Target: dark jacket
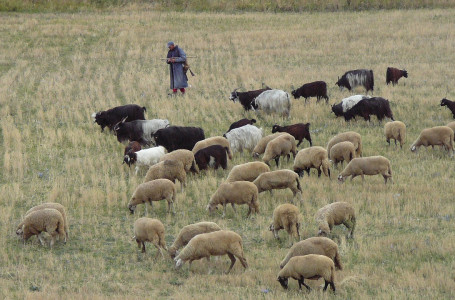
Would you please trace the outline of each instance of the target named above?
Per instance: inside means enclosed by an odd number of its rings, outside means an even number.
[[[188,79],[183,69],[183,64],[186,60],[186,55],[184,51],[176,45],[173,50],[169,50],[168,55],[167,53],[167,58],[177,57],[175,63],[167,62],[170,66],[170,88],[173,89],[185,88],[188,87],[188,82],[187,84]]]

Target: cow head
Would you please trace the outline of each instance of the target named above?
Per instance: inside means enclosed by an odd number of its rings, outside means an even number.
[[[237,90],[240,88],[235,88],[237,89],[234,89],[229,98],[231,100],[235,103],[238,99],[238,97]]]

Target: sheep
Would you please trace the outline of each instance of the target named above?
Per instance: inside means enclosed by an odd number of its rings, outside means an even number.
[[[447,106],[452,113],[453,115],[454,120],[455,118],[455,101],[452,101],[445,98],[444,97],[441,101],[440,106]]]
[[[142,245],[142,253],[146,253],[145,242],[149,242],[153,244],[158,250],[155,259],[156,259],[160,253],[164,258],[163,253],[161,249],[167,250],[165,243],[165,230],[164,226],[160,220],[151,218],[144,217],[137,219],[134,223],[134,235],[133,240],[136,240],[139,249]]]
[[[137,205],[144,203],[145,205],[146,215],[148,214],[147,203],[153,206],[152,201],[167,200],[168,206],[168,214],[172,205],[172,210],[175,215],[174,203],[176,199],[176,189],[175,184],[171,181],[167,179],[155,179],[141,184],[137,187],[132,196],[128,205],[128,209],[130,210],[131,214],[134,214]]]
[[[244,255],[242,238],[236,232],[225,230],[222,230],[213,232],[200,234],[191,239],[187,245],[174,260],[176,263],[175,267],[180,268],[184,262],[189,261],[191,267],[192,261],[201,259],[205,257],[208,259],[212,256],[228,255],[231,261],[231,265],[226,273],[229,273],[233,267],[236,261],[235,256],[239,259],[243,267],[247,270],[248,265]]]
[[[229,147],[224,147],[220,145],[212,145],[205,148],[201,149],[195,153],[194,157],[199,170],[207,170],[208,166],[213,164],[214,169],[218,169],[220,165],[223,169],[227,169],[227,160],[226,156],[229,152]]]
[[[327,256],[315,254],[308,254],[308,255],[292,257],[289,261],[279,273],[277,279],[285,290],[288,288],[288,278],[292,278],[298,281],[300,290],[303,284],[310,291],[310,287],[304,283],[304,279],[318,279],[322,277],[325,281],[325,285],[322,291],[326,291],[329,284],[334,293],[336,289],[334,284],[335,270],[334,262],[329,258]]]
[[[400,147],[401,149],[404,143],[405,143],[406,137],[406,126],[403,122],[399,121],[395,121],[391,122],[387,122],[384,127],[384,132],[386,139],[386,140],[390,147],[390,139],[394,139],[395,141],[395,145],[397,145],[397,139],[400,143]]]
[[[191,171],[195,173],[199,172],[194,156],[193,152],[189,150],[185,149],[178,149],[166,154],[160,158],[160,162],[167,160],[176,160],[181,161],[184,166],[184,168],[187,173]]]
[[[285,132],[278,132],[264,137],[260,139],[256,146],[254,148],[252,152],[252,156],[255,158],[259,157],[259,155],[264,153],[267,145],[270,141],[281,135],[285,134]]]
[[[345,142],[340,142],[334,145],[330,150],[330,152],[328,158],[334,163],[335,167],[337,169],[337,165],[340,161],[343,165],[343,162],[349,163],[352,159],[356,157],[356,151],[355,147],[353,143],[349,141],[343,141]]]
[[[279,229],[285,229],[289,235],[289,238],[291,242],[294,237],[300,240],[300,235],[299,231],[300,225],[300,212],[298,208],[294,205],[288,203],[282,204],[276,207],[273,212],[273,221],[269,228],[269,230],[273,232],[274,237],[279,240],[278,233]]]
[[[262,129],[260,129],[253,125],[247,125],[234,129],[227,133],[223,135],[229,141],[230,147],[232,152],[243,152],[243,149],[253,150],[254,148],[262,137],[263,133]]]
[[[128,152],[124,157],[123,163],[126,163],[129,167],[136,162],[135,173],[137,175],[141,167],[149,167],[154,165],[159,162],[161,157],[165,155],[167,151],[164,147],[160,146],[145,149],[135,152]]]
[[[353,131],[349,131],[349,132],[340,133],[331,139],[329,141],[327,147],[327,153],[330,153],[331,148],[336,144],[340,142],[347,141],[349,141],[353,143],[356,149],[356,157],[361,157],[362,155],[362,148],[361,135]]]
[[[334,261],[335,267],[337,269],[342,270],[342,266],[340,256],[338,249],[338,245],[333,241],[326,237],[311,237],[302,241],[298,242],[291,247],[286,256],[280,264],[280,270],[284,267],[292,257],[298,256],[302,256],[310,254],[315,254],[324,255],[330,258]]]
[[[315,219],[318,225],[319,230],[318,232],[318,236],[325,236],[329,235],[334,225],[344,224],[350,231],[347,238],[354,238],[354,232],[356,221],[355,211],[353,207],[350,203],[346,202],[335,202],[325,206],[318,210],[315,216]]]
[[[227,132],[228,132],[236,128],[238,128],[247,125],[254,125],[252,124],[256,123],[256,119],[248,119],[244,118],[231,124]]]
[[[182,228],[178,234],[173,244],[168,248],[168,252],[171,258],[174,259],[178,253],[177,253],[179,249],[187,245],[190,240],[195,236],[199,234],[212,232],[222,230],[216,223],[210,222],[200,222],[193,224],[187,225]]]
[[[223,206],[223,213],[222,217],[225,217],[226,211],[226,205],[230,203],[235,211],[235,204],[246,204],[250,207],[247,214],[247,218],[251,213],[259,213],[258,193],[258,189],[255,184],[248,181],[236,181],[234,182],[224,183],[220,184],[220,185],[216,191],[212,196],[206,208],[210,213],[220,204]]]
[[[33,211],[26,216],[23,221],[21,229],[16,231],[16,234],[22,238],[24,243],[32,236],[36,234],[42,245],[44,245],[44,239],[42,235],[43,232],[46,232],[51,235],[50,248],[54,245],[56,236],[58,235],[60,239],[64,240],[66,244],[66,233],[64,228],[65,224],[62,214],[58,210],[51,208],[46,208],[34,211]]]
[[[339,174],[338,179],[339,183],[343,183],[345,181],[346,177],[351,176],[351,182],[354,177],[361,175],[363,182],[364,180],[364,175],[374,175],[381,174],[384,179],[386,185],[388,178],[392,183],[392,172],[390,162],[388,159],[382,156],[370,156],[372,157],[353,158],[348,164],[343,171]]]
[[[206,148],[213,145],[220,145],[224,148],[228,148],[227,153],[230,160],[232,160],[232,150],[231,152],[229,141],[224,137],[220,136],[216,136],[214,137],[210,137],[196,143],[192,150],[193,154],[195,154],[200,150],[204,148]]]
[[[142,148],[140,143],[136,141],[132,141],[128,143],[128,144],[125,148],[124,152],[124,156],[128,154],[130,152],[136,152],[141,150]]]
[[[286,132],[292,135],[295,139],[299,141],[297,145],[297,147],[302,143],[304,139],[308,140],[310,144],[310,146],[312,146],[312,142],[310,133],[309,129],[310,125],[310,123],[298,123],[293,125],[285,126],[280,126],[276,124],[272,127],[272,133],[279,132]]]
[[[183,193],[183,187],[186,186],[186,173],[183,165],[181,161],[175,160],[165,160],[149,168],[147,172],[145,177],[144,182],[147,182],[152,180],[161,178],[168,179],[175,183],[176,178],[180,182],[181,186],[181,190]]]
[[[306,171],[309,177],[310,172],[310,168],[315,168],[318,172],[318,177],[320,177],[322,172],[328,177],[330,178],[330,166],[327,153],[327,150],[322,147],[318,146],[314,146],[312,147],[306,148],[299,151],[296,156],[294,162],[293,169],[300,177],[303,176],[303,172]]]
[[[258,188],[258,193],[269,190],[278,189],[282,189],[289,188],[293,193],[294,198],[298,193],[300,196],[300,201],[303,201],[302,194],[301,186],[299,180],[299,176],[291,170],[277,170],[274,171],[263,173],[256,178],[253,182]]]
[[[295,139],[291,134],[286,134],[278,137],[274,139],[267,144],[263,158],[264,163],[268,165],[270,160],[274,158],[277,168],[279,164],[279,160],[281,156],[287,156],[289,162],[290,154],[292,152],[294,159],[297,153]]]
[[[238,165],[233,167],[228,175],[226,182],[244,181],[248,181],[252,182],[261,174],[266,172],[270,172],[270,168],[265,163],[261,162],[250,162]]]
[[[267,113],[274,113],[272,112],[278,113],[289,118],[290,114],[291,104],[291,99],[288,93],[284,91],[280,90],[273,89],[271,90],[267,90],[263,92],[253,100],[253,105],[257,105],[258,109],[264,110]]]
[[[422,130],[419,136],[416,141],[412,144],[411,148],[410,148],[412,152],[417,152],[419,147],[423,146],[427,147],[431,145],[433,147],[436,145],[441,145],[448,151],[450,156],[453,156],[453,152],[454,148],[453,144],[454,140],[454,131],[450,127],[446,126],[435,126],[437,127],[427,128]]]

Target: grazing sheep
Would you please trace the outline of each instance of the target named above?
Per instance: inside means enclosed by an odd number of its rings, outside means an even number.
[[[229,152],[229,148],[218,145],[213,145],[205,148],[201,149],[195,153],[195,160],[199,170],[206,170],[210,164],[214,163],[214,169],[218,169],[220,165],[223,169],[227,169],[227,156]]]
[[[353,207],[350,203],[346,202],[335,202],[325,206],[318,210],[315,216],[315,219],[319,227],[318,236],[325,236],[329,235],[333,227],[337,225],[344,224],[350,232],[348,237],[353,238],[354,236],[354,231],[356,223],[355,211]]]
[[[284,134],[274,139],[267,144],[263,158],[264,163],[268,165],[270,160],[274,158],[277,168],[279,164],[279,160],[281,156],[287,156],[289,162],[290,154],[292,152],[294,159],[297,153],[295,139],[292,135],[288,134]]]
[[[386,73],[386,83],[388,86],[391,81],[393,86],[397,84],[398,84],[398,80],[402,77],[408,78],[408,73],[406,70],[402,70],[392,67],[388,67]]]
[[[244,118],[231,124],[227,132],[228,132],[236,128],[238,128],[247,125],[252,125],[257,122],[256,121],[255,119],[248,119]]]
[[[315,168],[318,172],[318,177],[320,177],[322,172],[328,177],[330,178],[330,166],[327,153],[327,150],[322,147],[318,146],[314,146],[312,147],[306,148],[299,151],[296,156],[294,162],[293,169],[299,176],[303,176],[303,172],[306,171],[309,177],[310,172],[310,168]]]
[[[386,139],[386,140],[390,147],[390,139],[394,139],[395,141],[395,145],[397,145],[397,139],[400,143],[400,148],[402,148],[402,146],[405,142],[406,138],[406,126],[403,122],[399,121],[395,121],[391,122],[387,122],[384,127],[384,132]]]
[[[181,185],[181,190],[183,193],[183,187],[186,186],[186,173],[183,165],[181,161],[175,160],[165,160],[149,168],[147,172],[145,177],[144,182],[147,182],[153,180],[162,178],[171,180],[175,185],[175,180],[178,179]]]
[[[234,182],[226,183],[222,183],[217,190],[212,196],[207,206],[207,211],[212,212],[220,203],[223,207],[223,217],[225,217],[226,211],[226,205],[230,203],[235,211],[235,204],[247,204],[249,207],[247,217],[252,213],[259,213],[258,190],[255,184],[248,181],[236,181]]]
[[[199,172],[197,165],[195,161],[194,155],[192,151],[185,149],[179,149],[166,154],[160,158],[160,162],[167,160],[177,160],[181,162],[184,166],[184,168],[187,173],[191,171],[195,173]]]
[[[318,279],[322,277],[325,281],[325,285],[322,291],[326,291],[329,284],[334,293],[336,289],[334,284],[335,268],[333,260],[324,255],[312,254],[308,254],[308,255],[292,257],[289,261],[280,271],[277,279],[283,288],[288,289],[288,278],[292,278],[298,281],[300,290],[302,285],[311,290],[309,286],[303,282],[306,279]]]
[[[452,101],[445,98],[444,97],[441,101],[440,105],[443,106],[447,106],[452,113],[453,115],[454,120],[455,118],[455,101]]]
[[[263,92],[258,96],[254,99],[253,104],[257,106],[259,110],[264,110],[265,113],[276,113],[280,114],[289,118],[290,114],[291,106],[291,99],[288,93],[281,90],[274,89],[270,90],[267,90]]]
[[[245,269],[249,267],[244,256],[242,238],[236,232],[225,230],[221,230],[213,232],[200,234],[191,239],[187,245],[174,260],[176,263],[176,268],[180,268],[184,262],[189,261],[191,267],[192,261],[201,259],[205,257],[208,259],[212,256],[228,255],[231,261],[231,264],[227,272],[228,274],[233,267],[236,261],[236,257],[238,258]]]
[[[231,152],[229,141],[224,137],[220,136],[216,136],[214,137],[210,137],[196,143],[192,150],[193,154],[195,154],[200,150],[204,148],[206,148],[213,145],[219,145],[223,147],[228,149],[227,152],[229,159],[232,160],[232,150]]]
[[[128,143],[128,144],[125,148],[124,152],[124,156],[125,156],[130,152],[136,152],[141,150],[142,148],[140,143],[136,141],[132,141]]]
[[[336,169],[339,162],[343,163],[345,161],[348,163],[354,158],[356,157],[355,147],[353,143],[349,141],[343,141],[345,142],[340,142],[334,145],[330,150],[330,152],[328,158],[334,163],[335,167]]]
[[[51,240],[49,246],[52,248],[55,242],[55,239],[57,235],[66,242],[66,233],[64,228],[65,224],[62,214],[58,210],[51,208],[47,208],[39,210],[33,211],[24,218],[22,228],[15,233],[22,238],[24,242],[28,240],[32,236],[36,234],[42,245],[44,245],[44,239],[42,235],[43,232],[47,232],[51,236]]]
[[[392,172],[390,162],[388,159],[382,156],[372,156],[370,157],[355,158],[350,161],[343,171],[339,174],[338,179],[340,183],[343,183],[348,176],[351,176],[351,182],[354,177],[361,175],[363,182],[364,180],[364,175],[374,175],[381,174],[385,180],[385,184],[387,184],[387,181],[390,177],[390,181],[392,181]]]
[[[234,166],[231,170],[226,180],[226,182],[244,181],[248,181],[252,182],[261,174],[266,172],[270,172],[270,168],[265,163],[261,162],[250,162]]]
[[[339,255],[338,246],[335,242],[328,238],[324,237],[311,237],[302,241],[298,242],[291,247],[286,256],[280,264],[280,270],[284,267],[292,257],[298,256],[302,256],[310,254],[314,254],[325,255],[333,260],[336,268],[342,270],[341,260]]]
[[[362,146],[361,137],[358,133],[351,131],[348,132],[346,132],[338,134],[336,136],[329,140],[327,147],[327,153],[330,153],[331,148],[336,144],[340,142],[347,141],[349,141],[353,143],[356,149],[356,157],[361,157],[362,155]]]
[[[193,224],[187,225],[182,228],[177,236],[173,244],[168,248],[168,253],[173,260],[177,254],[177,251],[181,248],[187,245],[190,240],[194,237],[199,234],[212,232],[222,230],[216,223],[210,222],[200,222]]]
[[[285,126],[280,126],[276,124],[272,127],[272,133],[279,132],[285,132],[291,134],[295,139],[299,141],[297,145],[297,147],[302,143],[304,139],[308,140],[310,144],[310,146],[312,146],[312,142],[310,133],[309,129],[310,125],[310,123],[298,123],[293,125]]]
[[[167,151],[164,147],[160,146],[156,146],[158,147],[154,147],[134,152],[128,152],[124,157],[123,163],[126,163],[130,167],[131,165],[136,163],[135,173],[136,175],[141,167],[149,167],[154,165],[158,163],[161,157],[165,155]]]
[[[299,208],[291,204],[288,203],[277,206],[273,212],[273,221],[269,228],[269,230],[273,232],[275,238],[279,240],[278,233],[279,229],[285,229],[289,235],[289,238],[292,244],[292,239],[296,238],[300,241],[300,235],[299,231],[300,225],[300,213]]]
[[[226,137],[229,142],[230,146],[232,152],[243,152],[243,148],[252,151],[262,137],[262,129],[257,128],[256,126],[250,125],[246,125],[239,128],[234,129],[224,135],[225,139]]]
[[[156,219],[143,217],[138,219],[134,222],[134,235],[133,239],[135,239],[138,245],[138,249],[142,247],[142,253],[146,252],[145,246],[145,242],[149,242],[153,244],[158,250],[155,259],[156,259],[160,253],[164,257],[163,253],[161,249],[167,250],[165,243],[165,230],[164,226],[160,220]]]
[[[264,153],[267,145],[270,141],[281,135],[286,134],[283,132],[278,132],[264,137],[260,139],[256,146],[254,148],[252,152],[252,156],[256,158],[260,156],[259,155]]]
[[[135,209],[138,204],[145,204],[146,214],[148,214],[147,203],[153,206],[152,201],[167,200],[168,206],[167,212],[169,213],[172,205],[172,210],[175,215],[174,203],[176,199],[176,191],[175,184],[171,181],[167,179],[155,179],[141,184],[137,187],[132,196],[128,205],[128,209],[130,210],[131,214],[134,214]]]
[[[290,170],[277,170],[275,171],[267,172],[260,175],[255,179],[253,183],[258,187],[258,193],[275,189],[282,189],[289,188],[293,193],[294,198],[298,193],[300,196],[300,201],[303,201],[301,188],[298,174],[297,174]]]
[[[438,126],[429,128],[422,130],[419,136],[416,141],[412,144],[411,149],[412,152],[417,152],[420,146],[426,146],[424,147],[439,145],[443,146],[449,153],[450,156],[453,156],[453,152],[454,148],[453,144],[454,140],[454,131],[450,127],[446,126]]]

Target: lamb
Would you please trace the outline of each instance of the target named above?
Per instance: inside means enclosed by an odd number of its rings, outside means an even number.
[[[227,132],[228,132],[236,128],[238,128],[247,125],[254,125],[252,124],[256,123],[256,119],[248,119],[244,118],[231,124]]]
[[[304,279],[318,279],[322,277],[326,283],[323,289],[325,292],[329,284],[334,293],[336,289],[334,284],[335,270],[334,262],[329,258],[327,256],[315,254],[308,254],[308,255],[292,257],[284,267],[278,274],[278,280],[283,288],[288,289],[288,278],[292,278],[298,281],[300,290],[303,284],[310,291],[310,287],[304,283]]]
[[[270,160],[274,158],[277,168],[279,164],[279,160],[281,156],[287,156],[289,162],[290,154],[292,152],[294,159],[297,153],[295,139],[291,134],[286,134],[278,137],[274,139],[267,144],[263,158],[264,163],[268,165]]]
[[[171,181],[167,179],[155,179],[141,184],[137,187],[132,196],[128,205],[128,209],[130,210],[131,214],[134,214],[137,205],[145,203],[146,215],[148,214],[147,203],[153,206],[152,201],[167,200],[168,206],[168,214],[172,205],[172,210],[175,215],[174,203],[176,199],[176,189],[175,184]]]
[[[190,240],[194,237],[199,234],[212,232],[222,230],[216,223],[210,222],[200,222],[198,223],[192,224],[185,226],[181,229],[174,242],[168,249],[168,252],[171,258],[174,259],[178,253],[177,253],[179,249],[187,245]]]
[[[167,250],[165,243],[165,230],[164,226],[160,220],[151,218],[144,217],[137,219],[134,223],[134,235],[133,240],[135,239],[138,245],[138,249],[142,247],[142,253],[146,253],[145,242],[149,242],[153,244],[158,250],[155,259],[156,259],[160,253],[164,257],[163,253],[161,249]]]
[[[270,172],[270,168],[265,163],[261,162],[250,162],[234,166],[231,170],[226,180],[226,182],[244,181],[248,181],[252,182],[261,174],[266,172]]]
[[[322,172],[328,177],[330,178],[330,166],[326,149],[317,145],[312,147],[306,148],[299,151],[296,156],[294,162],[293,169],[299,176],[303,176],[303,172],[306,171],[309,177],[310,172],[310,168],[315,168],[318,172],[318,177],[320,177]]]
[[[46,232],[51,235],[51,240],[49,246],[52,248],[55,242],[55,239],[57,235],[66,242],[66,233],[64,228],[65,224],[62,214],[58,210],[51,208],[46,208],[37,210],[30,213],[24,218],[22,228],[15,233],[22,238],[24,243],[32,236],[36,234],[42,245],[44,245],[44,239],[42,235],[43,232]]]
[[[179,149],[166,154],[160,158],[160,162],[167,160],[176,160],[181,161],[184,166],[184,168],[186,172],[187,173],[191,171],[195,173],[199,172],[194,156],[193,152],[189,150],[185,149]]]
[[[253,100],[253,105],[257,105],[258,109],[264,110],[267,113],[278,113],[289,118],[290,114],[291,104],[291,99],[288,93],[284,91],[280,90],[273,89],[271,90],[267,90],[263,92]]]
[[[351,176],[351,182],[354,177],[361,175],[363,182],[364,180],[364,175],[374,175],[381,174],[385,180],[385,184],[387,184],[387,181],[390,177],[390,181],[392,181],[392,172],[390,162],[388,159],[382,156],[373,156],[369,157],[355,158],[350,161],[343,171],[339,174],[338,179],[339,183],[343,183],[345,181],[346,177]]]
[[[337,165],[340,161],[343,165],[344,160],[348,163],[354,158],[356,157],[356,151],[355,147],[353,143],[349,141],[343,141],[345,142],[340,142],[336,144],[330,149],[329,158],[334,164],[337,169]]]
[[[302,194],[301,186],[299,180],[299,176],[295,173],[293,171],[284,169],[285,170],[278,170],[264,173],[258,176],[253,182],[258,188],[258,193],[265,191],[276,189],[282,189],[289,188],[293,193],[294,198],[298,193],[299,195],[300,201],[303,201]]]
[[[175,160],[165,160],[149,168],[147,172],[145,177],[144,182],[147,182],[152,180],[161,178],[168,179],[175,183],[176,178],[180,182],[181,186],[181,190],[183,193],[183,187],[186,186],[186,173],[183,165],[181,161]]]
[[[362,155],[362,146],[361,137],[358,133],[351,131],[347,132],[341,133],[329,140],[327,147],[327,153],[330,153],[331,148],[336,144],[340,142],[347,141],[349,141],[353,143],[356,149],[356,157],[361,157]]]
[[[353,207],[350,203],[346,202],[335,202],[325,206],[318,210],[315,216],[315,219],[319,227],[318,236],[325,236],[329,235],[334,225],[344,224],[350,231],[347,237],[354,238],[354,232],[356,221],[355,211]]]
[[[416,141],[412,144],[411,149],[412,152],[417,152],[419,147],[422,146],[428,147],[429,146],[441,145],[448,151],[450,156],[453,156],[454,144],[453,146],[454,138],[454,131],[450,127],[446,126],[438,126],[422,130]]]
[[[291,247],[286,256],[280,264],[280,270],[284,267],[292,257],[298,256],[302,256],[310,254],[317,254],[326,256],[332,259],[334,262],[336,269],[342,270],[341,260],[337,244],[329,238],[325,237],[311,237],[302,241],[298,242]]]
[[[276,124],[272,127],[272,133],[279,132],[286,132],[292,135],[295,139],[299,141],[297,145],[297,147],[302,143],[304,139],[308,140],[310,144],[310,146],[312,146],[312,142],[310,133],[309,129],[310,125],[310,123],[298,123],[293,125],[285,126],[280,126]]]
[[[447,106],[452,113],[453,115],[454,120],[455,118],[455,101],[452,101],[445,98],[444,97],[441,101],[440,106]]]
[[[390,147],[390,139],[394,139],[395,141],[395,145],[397,145],[397,140],[398,140],[400,144],[400,148],[402,148],[402,146],[405,142],[406,138],[406,126],[403,122],[399,121],[395,121],[391,122],[387,122],[384,127],[384,132],[386,139],[386,140]]]
[[[220,136],[216,136],[214,137],[210,137],[196,143],[192,150],[193,154],[195,154],[200,150],[204,148],[206,148],[213,145],[219,145],[228,149],[227,151],[229,159],[232,160],[232,150],[231,152],[229,141],[224,137]]]
[[[255,184],[248,181],[236,181],[234,182],[226,183],[222,183],[217,190],[212,196],[208,204],[206,209],[211,212],[218,207],[217,206],[221,204],[223,207],[223,213],[222,217],[225,217],[226,211],[226,205],[230,203],[235,211],[235,204],[247,204],[249,207],[247,217],[252,213],[259,213],[258,193],[258,189]]]
[[[220,165],[223,169],[227,169],[227,160],[226,156],[229,152],[229,148],[218,145],[214,145],[201,149],[195,153],[194,157],[199,170],[206,170],[210,164],[214,163],[214,169],[218,169]]]
[[[294,237],[300,240],[300,235],[299,231],[300,225],[300,212],[298,208],[294,205],[288,203],[277,206],[273,212],[273,221],[269,228],[269,230],[273,232],[275,238],[279,240],[278,233],[279,229],[285,229],[289,235],[291,242]]]
[[[264,153],[267,145],[270,141],[281,135],[285,134],[285,132],[278,132],[264,137],[260,139],[256,146],[254,148],[252,152],[252,156],[255,158],[259,157],[259,155]]]
[[[141,150],[142,148],[140,143],[136,141],[132,141],[128,143],[128,144],[125,148],[124,152],[124,156],[128,154],[130,152],[136,152]]]
[[[135,174],[137,175],[141,167],[149,167],[154,165],[159,162],[161,157],[165,155],[167,151],[163,146],[159,146],[145,149],[135,152],[128,152],[124,157],[123,163],[126,163],[129,167],[133,164],[136,164],[135,170]]]
[[[253,150],[254,148],[262,137],[262,129],[257,128],[256,126],[250,125],[246,125],[239,128],[234,129],[224,135],[225,139],[226,137],[229,142],[230,146],[232,152],[243,152],[243,149]]]
[[[231,264],[227,272],[228,274],[233,267],[236,261],[235,256],[239,259],[243,267],[247,270],[248,265],[244,255],[242,238],[236,232],[225,230],[222,230],[213,232],[200,234],[191,239],[187,245],[178,256],[174,258],[176,268],[180,268],[184,262],[189,261],[191,267],[192,261],[201,259],[205,257],[208,259],[212,256],[228,255],[231,261]]]

